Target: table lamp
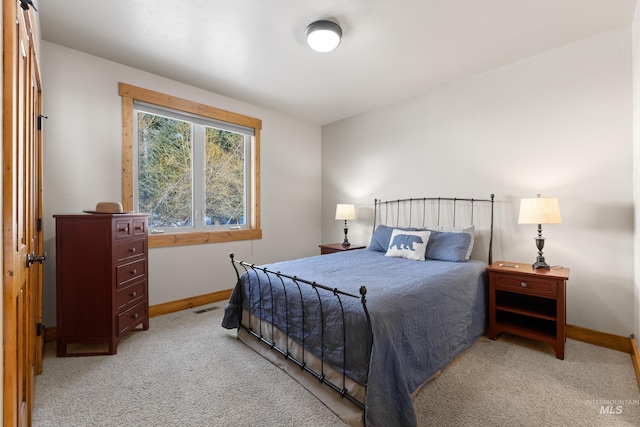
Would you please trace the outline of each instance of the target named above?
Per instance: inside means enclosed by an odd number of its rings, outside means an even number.
[[[338,220],[344,220],[344,240],[342,244],[343,247],[349,247],[350,245],[347,235],[348,229],[347,221],[355,219],[355,208],[353,204],[337,204],[335,219]]]
[[[545,239],[542,236],[542,224],[557,224],[561,223],[561,219],[558,200],[557,198],[542,198],[539,193],[536,198],[526,198],[521,200],[518,223],[521,224],[538,224],[538,235],[535,239],[538,253],[535,263],[531,266],[535,269],[550,269],[550,267],[546,262],[542,251]]]

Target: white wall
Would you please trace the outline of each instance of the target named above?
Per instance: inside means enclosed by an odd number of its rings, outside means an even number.
[[[563,224],[543,226],[546,262],[571,268],[567,306],[568,323],[601,331],[627,336],[633,332],[634,320],[631,51],[631,29],[622,27],[474,77],[406,101],[325,126],[322,130],[322,148],[323,242],[341,241],[341,225],[333,219],[336,202],[355,202],[366,218],[352,223],[349,236],[352,243],[368,244],[371,231],[369,210],[375,198],[387,199],[403,197],[446,196],[485,198],[491,193],[496,193],[496,241],[493,258],[532,263],[535,259],[535,226],[517,225],[519,199],[539,194],[559,197]]]
[[[44,94],[44,114],[48,116],[44,130],[44,221],[45,249],[49,255],[45,268],[44,322],[47,327],[55,325],[55,225],[52,214],[81,211],[94,208],[97,201],[121,201],[122,118],[118,82],[123,82],[261,119],[263,124],[261,135],[261,220],[263,235],[262,240],[154,249],[150,250],[149,297],[152,305],[232,288],[235,283],[235,276],[229,261],[229,253],[234,252],[239,259],[260,263],[318,254],[320,240],[321,128],[257,106],[237,101],[44,41],[42,45],[42,71]]]

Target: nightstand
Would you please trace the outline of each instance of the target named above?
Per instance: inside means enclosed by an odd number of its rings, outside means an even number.
[[[564,359],[564,349],[566,337],[566,282],[569,277],[569,268],[533,269],[531,264],[502,261],[497,261],[487,267],[489,278],[489,338],[494,340],[502,331],[548,343],[555,351],[557,358]]]
[[[321,248],[321,255],[329,254],[333,253],[340,252],[365,248],[367,246],[355,245],[351,245],[346,247],[339,243],[334,243],[330,244],[322,244],[318,246]]]

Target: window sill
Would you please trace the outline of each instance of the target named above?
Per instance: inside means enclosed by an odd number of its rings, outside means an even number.
[[[167,233],[159,234],[150,234],[148,239],[149,243],[149,248],[155,248],[204,244],[228,242],[246,240],[254,240],[262,238],[262,229],[246,229],[244,230],[233,230],[202,232]]]

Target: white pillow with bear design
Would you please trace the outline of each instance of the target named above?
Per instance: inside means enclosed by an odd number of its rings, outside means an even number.
[[[384,256],[407,258],[405,259],[418,260],[424,261],[427,244],[431,233],[428,231],[423,230],[419,231],[410,231],[394,229],[391,235],[388,248]]]

